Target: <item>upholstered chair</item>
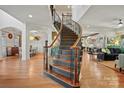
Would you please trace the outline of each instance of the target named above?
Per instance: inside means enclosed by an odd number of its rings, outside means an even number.
[[[118,59],[119,60],[115,60],[115,68],[119,68],[120,73],[122,70],[123,67],[124,69],[124,54],[119,54]]]

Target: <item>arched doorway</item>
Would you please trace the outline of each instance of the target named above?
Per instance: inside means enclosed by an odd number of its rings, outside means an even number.
[[[1,28],[0,31],[0,49],[1,51],[0,56],[1,58],[6,57],[14,56],[19,57],[21,56],[21,30],[18,29],[14,27],[3,27],[5,28]]]

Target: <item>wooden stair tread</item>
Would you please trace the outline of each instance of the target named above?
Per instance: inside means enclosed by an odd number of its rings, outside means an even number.
[[[76,85],[73,85],[73,81],[71,79],[64,76],[60,74],[56,73],[52,71],[47,71],[48,73],[62,81],[65,82],[70,85],[75,87],[79,87],[79,83],[76,83]]]
[[[78,38],[78,36],[73,36],[69,35],[65,35],[61,37],[66,38],[68,37],[69,39],[70,37],[73,38]]]
[[[71,57],[71,54],[58,54],[58,56],[64,57],[68,56],[66,57]],[[75,55],[77,54],[72,54]],[[61,58],[60,57],[60,59],[61,59]]]
[[[59,55],[63,57],[66,56],[71,57],[71,55],[67,54],[66,55],[62,54]]]
[[[63,57],[64,56],[72,57],[71,56],[71,54],[58,54],[58,55]],[[73,55],[74,55],[74,54],[73,53]],[[75,53],[75,55],[76,55],[76,54]]]
[[[71,40],[75,40],[76,41],[78,39],[74,38],[63,38],[60,40],[68,40],[66,41]]]
[[[71,47],[71,45],[60,45],[60,47]]]
[[[65,71],[70,72],[71,68],[70,70],[70,67],[63,66],[58,64],[51,64],[51,66],[58,68]]]
[[[71,60],[65,60],[58,58],[60,59],[56,58],[53,60],[56,60],[64,62],[71,63]]]
[[[67,55],[62,54],[58,54],[58,56],[62,56],[62,57],[66,56],[71,57],[71,54],[65,54]]]
[[[71,79],[64,76],[60,74],[56,73],[52,71],[49,71],[50,74],[52,74],[57,77],[66,82],[71,84],[72,80],[71,82]]]
[[[67,51],[67,52],[72,50],[70,49],[59,49],[63,51]]]
[[[68,34],[66,31],[65,35],[63,32],[62,36],[73,36],[71,37],[75,36],[73,37],[79,37],[75,34]]]
[[[66,33],[61,34],[64,36],[74,36],[79,37],[75,34],[70,34],[66,32]]]

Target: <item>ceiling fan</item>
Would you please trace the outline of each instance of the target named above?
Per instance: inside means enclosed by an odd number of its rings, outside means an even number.
[[[122,27],[123,26],[123,22],[122,19],[119,19],[118,27]]]
[[[120,28],[124,26],[124,18],[114,18],[111,25],[112,28]]]

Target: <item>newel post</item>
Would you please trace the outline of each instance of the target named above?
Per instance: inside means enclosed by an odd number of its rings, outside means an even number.
[[[73,49],[73,53],[74,61],[73,59],[74,65],[74,83],[73,81],[74,85],[77,85],[79,82],[79,71],[78,73],[79,65],[79,49],[80,48],[76,47],[71,48]]]
[[[48,41],[46,39],[44,49],[44,68],[47,72],[48,68]]]
[[[75,67],[75,73],[74,71],[75,75],[75,85],[78,81],[78,48],[75,48],[75,64],[74,62],[75,66],[74,69]]]

